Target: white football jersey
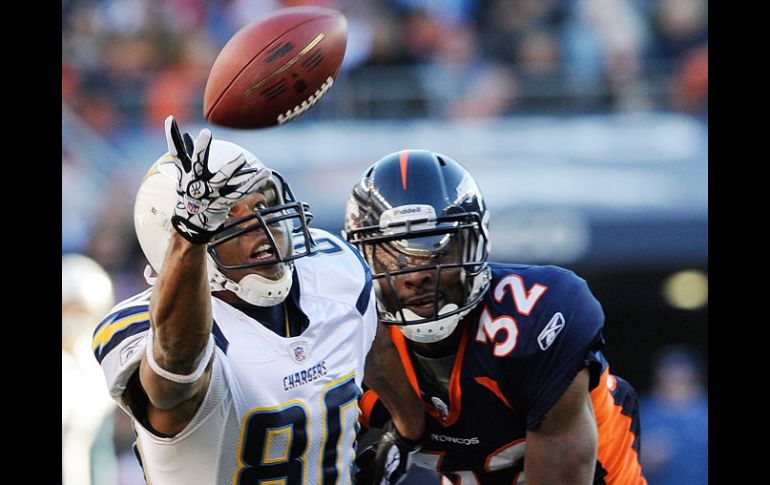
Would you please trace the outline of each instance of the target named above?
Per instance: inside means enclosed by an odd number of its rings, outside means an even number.
[[[295,285],[289,298],[296,298],[310,323],[300,336],[285,339],[230,305],[212,297],[214,324],[212,334],[216,347],[211,383],[205,398],[193,419],[183,431],[171,438],[158,437],[141,425],[121,399],[129,378],[137,370],[147,343],[150,289],[117,305],[95,331],[92,347],[104,373],[110,394],[133,419],[137,437],[137,446],[146,478],[150,485],[345,484],[350,483],[359,413],[357,402],[361,392],[365,358],[375,337],[377,321],[370,274],[363,261],[345,242],[328,232],[311,229],[318,247],[317,254],[295,260]]]

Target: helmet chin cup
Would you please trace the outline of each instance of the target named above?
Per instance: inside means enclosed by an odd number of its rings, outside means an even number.
[[[240,279],[237,283],[223,275],[216,267],[212,259],[208,257],[208,268],[210,279],[210,291],[220,291],[227,290],[232,292],[245,302],[260,307],[269,307],[282,303],[289,294],[293,281],[293,263],[284,263],[280,264],[283,268],[281,277],[275,281],[257,274],[250,274]]]
[[[261,307],[267,307],[276,305],[282,303],[288,295],[293,281],[291,268],[285,268],[281,277],[277,280],[272,280],[256,274],[247,275],[238,282],[238,289],[233,291],[235,294],[248,303]]]
[[[465,313],[461,312],[450,316],[426,323],[411,325],[406,325],[399,327],[403,335],[408,339],[415,342],[424,343],[434,343],[443,340],[451,335]],[[423,318],[408,309],[402,309],[404,318],[407,322],[412,321],[422,320]],[[439,317],[444,314],[453,312],[459,308],[456,304],[451,303],[442,307],[438,313]]]

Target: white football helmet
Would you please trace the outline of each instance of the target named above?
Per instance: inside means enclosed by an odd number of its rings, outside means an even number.
[[[114,304],[114,294],[112,282],[107,272],[95,261],[81,254],[70,253],[62,255],[62,341],[73,341],[83,335],[92,332],[97,323],[110,309]]]
[[[312,217],[308,204],[296,201],[289,186],[279,173],[273,171],[270,180],[258,191],[266,195],[268,207],[261,207],[248,216],[227,221],[219,232],[208,244],[207,266],[211,291],[229,290],[248,303],[263,307],[276,305],[284,301],[292,287],[293,260],[310,254],[312,250],[312,239],[309,233],[308,224]],[[136,196],[134,211],[135,230],[143,253],[156,273],[160,272],[173,228],[171,222],[177,198],[176,189],[178,171],[175,166],[173,157],[167,153],[154,163],[145,176]],[[268,226],[272,229],[265,231],[273,258],[265,262],[253,263],[227,264],[216,255],[218,246],[244,234]],[[228,161],[235,159],[241,152],[245,155],[247,162],[243,169],[260,168],[264,167],[261,161],[252,153],[236,144],[214,138],[211,143],[208,164],[210,172],[216,172]],[[235,282],[224,275],[221,270],[232,270],[273,265],[279,265],[281,275],[275,280],[252,273]],[[304,244],[293,245],[294,234],[302,234]],[[145,276],[149,284],[155,284],[148,266]],[[270,233],[277,229],[284,237],[276,238]]]

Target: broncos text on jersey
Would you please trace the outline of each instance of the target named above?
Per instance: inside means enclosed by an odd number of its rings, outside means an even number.
[[[407,341],[396,326],[389,327],[413,388],[423,400],[428,419],[421,451],[414,460],[418,465],[439,471],[455,483],[466,485],[476,483],[514,483],[522,477],[527,430],[535,429],[549,410],[558,400],[579,370],[588,367],[591,377],[591,394],[599,432],[599,448],[595,484],[645,484],[639,463],[639,425],[636,393],[627,382],[609,373],[609,366],[601,352],[604,342],[602,334],[604,316],[601,306],[591,293],[585,281],[566,269],[557,267],[490,263],[492,278],[490,289],[476,308],[465,318],[464,333],[455,358],[447,391],[435,382],[410,353]],[[363,425],[380,427],[388,417],[375,393],[367,391],[361,399]]]

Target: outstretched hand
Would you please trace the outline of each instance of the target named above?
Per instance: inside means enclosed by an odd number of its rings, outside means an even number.
[[[212,139],[211,130],[202,129],[195,141],[186,132],[183,137],[173,116],[168,116],[165,121],[165,132],[169,153],[173,157],[178,173],[176,192],[178,196],[172,221],[174,228],[184,237],[193,243],[202,244],[208,242],[222,226],[231,207],[239,200],[245,196],[260,189],[271,175],[271,171],[265,167],[259,169],[248,167],[246,156],[242,154],[221,166],[215,173],[209,170],[209,155]]]

